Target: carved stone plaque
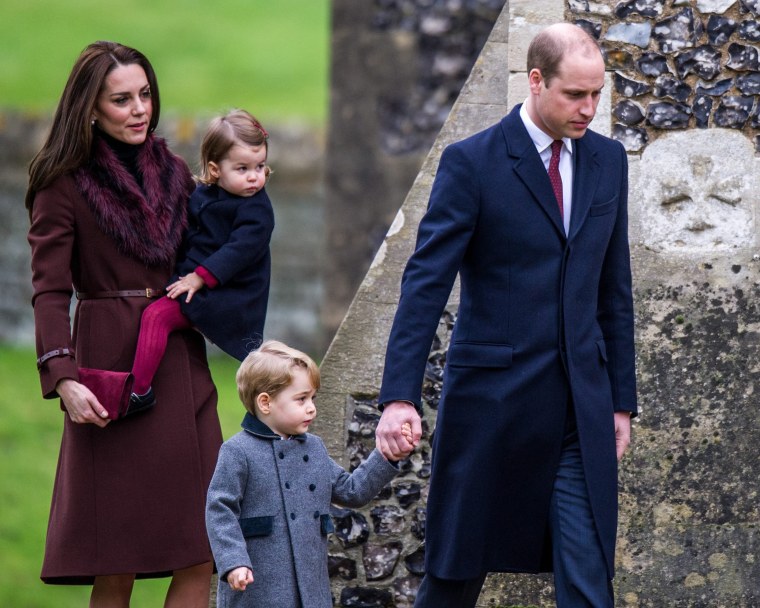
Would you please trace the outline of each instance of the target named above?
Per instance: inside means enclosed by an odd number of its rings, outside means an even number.
[[[641,242],[652,250],[691,253],[722,251],[751,246],[755,243],[754,210],[757,195],[754,150],[750,141],[740,132],[723,129],[710,129],[671,133],[661,137],[647,147],[641,157],[638,188],[633,189],[641,194],[641,200],[632,200],[630,205],[638,211],[641,227]]]

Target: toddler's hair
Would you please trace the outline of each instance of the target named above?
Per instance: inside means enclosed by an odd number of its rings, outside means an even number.
[[[320,388],[320,372],[318,366],[309,356],[278,341],[268,340],[247,356],[241,364],[236,375],[236,382],[240,399],[248,412],[255,415],[255,405],[257,397],[263,393],[267,393],[270,397],[274,397],[291,383],[293,370],[298,368],[305,369],[315,390]]]
[[[268,149],[268,134],[259,121],[245,110],[239,109],[233,109],[225,115],[213,119],[210,123],[201,145],[201,170],[200,181],[205,184],[213,184],[217,181],[211,176],[208,166],[209,162],[220,163],[235,144],[240,142],[249,146],[259,146],[263,144]],[[267,166],[267,177],[270,171]]]

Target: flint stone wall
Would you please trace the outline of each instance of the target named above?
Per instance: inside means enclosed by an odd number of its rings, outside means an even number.
[[[702,126],[693,118],[676,132],[646,122],[647,144],[630,152],[630,231],[636,314],[637,366],[641,415],[633,424],[633,444],[620,469],[620,519],[615,586],[618,607],[747,608],[760,606],[758,441],[760,437],[758,399],[760,328],[760,240],[755,135],[749,122],[740,129],[719,128],[712,118]],[[643,12],[650,2],[584,2],[553,0],[513,0],[503,11],[374,260],[324,360],[317,429],[333,454],[342,455],[346,465],[355,465],[372,446],[384,350],[398,298],[400,277],[414,244],[417,224],[424,212],[440,155],[445,145],[493,124],[526,96],[525,49],[535,33],[549,23],[584,19],[602,24],[599,33],[607,52],[608,71],[605,91],[592,129],[615,137],[616,107],[625,99],[615,86],[617,70],[609,64],[611,51],[626,50],[631,43],[604,38],[617,23],[645,22],[642,13],[615,14],[623,4]],[[336,606],[411,606],[424,570],[424,508],[430,464],[429,436],[433,429],[449,337],[455,318],[459,292],[455,289],[439,326],[423,385],[425,420],[422,446],[403,464],[403,471],[377,500],[364,509],[338,511],[338,533],[331,541],[331,572]],[[479,606],[554,606],[551,576],[497,574],[488,577]],[[662,10],[705,12],[734,10],[736,2],[675,2]],[[735,79],[732,69],[722,62],[717,79]],[[665,60],[674,69],[673,56]]]
[[[361,2],[353,0],[332,0],[332,54],[330,120],[326,169],[328,255],[325,274],[325,300],[321,315],[327,331],[331,337],[340,323],[380,244],[462,87],[506,0],[372,0]]]
[[[759,148],[760,106],[760,58],[757,44],[760,40],[760,2],[751,0],[568,0],[569,19],[598,39],[604,51],[608,70],[612,71],[615,91],[613,137],[620,140],[629,152],[637,152],[666,131],[696,128],[703,129],[714,127],[735,129],[745,133]]]

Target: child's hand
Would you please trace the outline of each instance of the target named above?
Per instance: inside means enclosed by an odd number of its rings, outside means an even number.
[[[407,450],[402,450],[400,455],[399,460],[402,460],[409,456],[414,450],[414,446],[413,437],[412,431],[410,423],[406,422],[401,426],[401,434],[411,447]]]
[[[184,293],[188,294],[185,300],[187,304],[190,302],[195,292],[201,289],[205,286],[205,282],[203,278],[195,272],[192,272],[179,278],[178,280],[167,287],[167,296],[171,299],[175,299],[179,296]]]
[[[413,444],[413,437],[410,423],[406,422],[401,426],[401,433],[403,437],[407,440],[409,444]]]
[[[238,567],[227,574],[227,581],[231,588],[232,589],[238,591],[244,591],[248,585],[254,581],[253,573],[248,567]]]

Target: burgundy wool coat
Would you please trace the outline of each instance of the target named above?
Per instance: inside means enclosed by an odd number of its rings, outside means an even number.
[[[158,404],[150,411],[109,423],[105,428],[75,424],[62,412],[63,434],[53,495],[41,578],[48,584],[90,584],[97,575],[136,573],[139,578],[171,575],[171,571],[210,561],[211,557],[204,521],[205,497],[222,439],[216,409],[217,395],[208,368],[203,337],[195,331],[174,332],[153,383]],[[77,305],[72,334],[69,313],[72,291],[97,292],[165,287],[173,266],[173,253],[184,225],[184,206],[194,184],[184,162],[170,154],[161,140],[150,138],[150,153],[141,153],[138,164],[147,198],[102,141],[95,143],[101,157],[90,172],[63,176],[36,195],[29,238],[32,252],[35,321],[38,356],[59,349],[71,349],[77,356],[54,356],[43,363],[40,371],[43,396],[54,398],[56,382],[64,377],[78,379],[77,366],[122,371],[131,370],[142,311],[152,300],[135,297],[80,300]],[[154,235],[168,234],[160,241]]]

